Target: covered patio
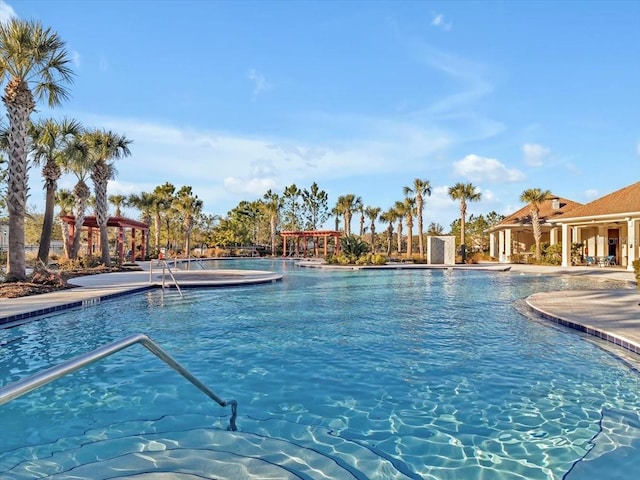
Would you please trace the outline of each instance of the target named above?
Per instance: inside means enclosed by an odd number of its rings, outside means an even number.
[[[130,228],[130,249],[132,253],[131,261],[137,258],[145,259],[147,255],[149,232],[149,226],[143,222],[123,217],[109,217],[107,224],[107,228],[117,228],[116,245],[115,251],[116,257],[120,263],[124,263],[125,259],[125,230]],[[85,216],[83,226],[87,231],[87,237],[86,250],[88,254],[93,254],[96,246],[100,246],[100,230],[95,216]],[[62,221],[69,225],[69,234],[70,242],[74,238],[76,226],[75,221],[75,216],[71,215],[62,216]],[[141,236],[136,236],[139,231]]]
[[[320,241],[322,238],[322,255],[326,257],[329,253],[328,246],[331,238],[334,238],[334,248],[333,253],[336,254],[340,251],[340,240],[344,232],[338,231],[325,230],[321,231],[283,231],[279,233],[283,238],[283,256],[291,255],[300,256],[301,252],[303,257],[307,257],[309,239],[313,240],[313,252],[316,257],[320,255]],[[288,254],[287,249],[288,239],[295,239],[295,249]],[[302,244],[302,252],[301,249],[301,242]]]

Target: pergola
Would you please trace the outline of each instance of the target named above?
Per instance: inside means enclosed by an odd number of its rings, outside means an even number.
[[[149,226],[143,222],[123,217],[109,217],[107,223],[107,227],[114,227],[118,228],[118,233],[116,241],[116,254],[122,264],[125,254],[124,247],[125,229],[131,229],[131,250],[134,259],[136,255],[137,240],[136,232],[140,230],[140,255],[142,259],[146,258],[147,239],[149,230]],[[100,230],[95,216],[85,216],[83,225],[87,230],[87,251],[92,253],[94,243],[99,244],[99,240]],[[73,239],[75,232],[75,216],[71,215],[62,216],[62,221],[68,224],[70,229],[68,238]],[[94,240],[94,230],[98,230],[95,233],[96,238]]]
[[[323,231],[283,231],[279,233],[283,238],[283,256],[287,257],[287,238],[295,238],[295,255],[300,256],[300,245],[301,239],[304,243],[304,247],[302,251],[303,256],[306,257],[307,251],[307,243],[310,238],[314,240],[314,255],[319,257],[319,247],[320,239],[323,239],[323,255],[327,257],[329,239],[334,237],[335,241],[334,253],[338,253],[340,248],[340,244],[339,240],[344,233],[340,231],[322,230]]]

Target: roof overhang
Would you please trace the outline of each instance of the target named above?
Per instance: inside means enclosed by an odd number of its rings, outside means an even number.
[[[623,212],[625,213],[608,214],[578,217],[558,219],[558,224],[574,225],[582,225],[604,223],[608,223],[625,221],[626,222],[632,219],[640,220],[640,212]]]

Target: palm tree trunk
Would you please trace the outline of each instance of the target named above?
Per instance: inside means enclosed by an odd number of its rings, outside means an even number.
[[[57,180],[60,175],[60,168],[53,162],[48,162],[43,169],[43,175],[46,181],[45,213],[44,211],[43,223],[38,254],[38,260],[47,265],[49,254],[54,221],[55,194],[57,187]]]
[[[463,202],[461,205],[460,209],[461,215],[461,233],[460,231],[461,239],[461,255],[463,264],[466,260],[466,254],[465,231],[465,223],[466,211],[466,207]]]
[[[402,243],[403,225],[401,221],[398,222],[397,241],[397,253],[400,254],[402,253]]]
[[[531,213],[533,232],[536,249],[535,256],[536,260],[539,261],[541,257],[540,247],[541,233],[541,229],[539,219],[539,213],[537,209],[532,209]]]
[[[69,225],[63,221],[61,216],[59,219],[61,230],[63,242],[63,249],[64,255],[67,259],[71,259],[70,252]]]
[[[93,165],[91,176],[94,184],[94,189],[96,205],[96,219],[100,232],[100,240],[101,262],[105,266],[110,267],[111,263],[109,247],[108,228],[107,226],[108,220],[107,184],[111,173],[111,168],[104,161],[100,160]]]
[[[28,189],[27,176],[28,167],[27,158],[27,146],[26,142],[29,117],[35,106],[32,94],[26,81],[21,78],[15,78],[10,81],[5,89],[5,94],[2,99],[5,104],[9,121],[8,143],[9,147],[9,163],[7,185],[7,204],[9,213],[8,260],[7,280],[22,280],[26,279],[25,242],[24,220],[26,215],[26,205]]]
[[[416,206],[418,217],[418,223],[419,245],[419,253],[421,258],[425,257],[424,256],[424,250],[423,227],[423,206],[421,197],[416,197],[417,202]]]
[[[407,224],[408,237],[407,240],[407,256],[410,257],[412,256],[412,247],[413,231],[412,233],[413,226],[412,222],[408,221]]]

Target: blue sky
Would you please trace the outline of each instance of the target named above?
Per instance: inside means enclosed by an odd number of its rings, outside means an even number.
[[[55,1],[0,1],[0,18],[36,19],[55,30],[66,41],[76,75],[69,102],[53,110],[41,104],[35,116],[78,119],[87,127],[111,129],[133,140],[131,157],[117,162],[118,177],[109,185],[109,193],[139,193],[168,181],[177,186],[191,185],[209,213],[224,215],[240,201],[258,199],[269,189],[279,192],[292,183],[307,189],[314,181],[328,193],[331,208],[340,194],[355,193],[368,205],[386,209],[403,198],[402,189],[416,178],[428,179],[434,190],[425,207],[425,223],[438,222],[447,228],[458,215],[458,205],[447,197],[447,188],[457,182],[472,182],[482,192],[483,200],[470,206],[469,213],[509,213],[523,206],[518,198],[526,188],[546,188],[558,195],[583,203],[640,180],[640,1],[514,1],[510,2],[332,1]],[[44,197],[39,172],[32,169],[30,204],[42,208]],[[76,178],[66,176],[59,185],[70,189]]]

